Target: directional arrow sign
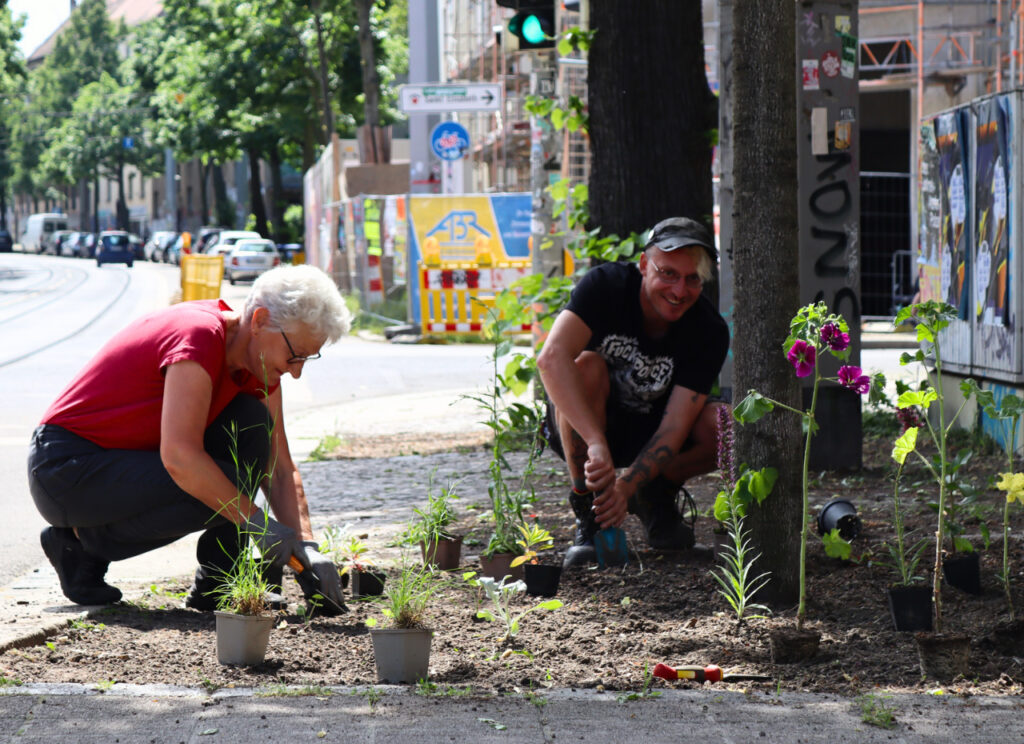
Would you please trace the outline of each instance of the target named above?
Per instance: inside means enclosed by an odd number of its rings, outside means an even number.
[[[501,84],[475,83],[431,83],[429,84],[404,85],[400,89],[400,109],[407,113],[443,113],[461,111],[501,111],[503,96]]]

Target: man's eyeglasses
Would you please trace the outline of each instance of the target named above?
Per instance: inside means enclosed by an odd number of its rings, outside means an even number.
[[[661,268],[648,256],[648,261],[654,268],[659,279],[670,286],[677,284],[681,279],[685,286],[691,289],[696,289],[702,287],[702,280],[698,274],[689,274],[684,277],[676,271],[670,269],[666,270]]]
[[[288,364],[295,364],[318,359],[322,356],[319,352],[309,356],[300,356],[296,354],[287,336],[282,329],[280,332],[286,343],[292,358],[288,359]]]

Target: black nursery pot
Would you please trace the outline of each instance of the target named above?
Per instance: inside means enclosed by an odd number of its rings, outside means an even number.
[[[383,572],[377,571],[354,571],[352,575],[352,593],[353,597],[380,596],[383,592],[386,576]]]
[[[943,562],[943,572],[947,583],[969,594],[976,595],[981,595],[980,569],[979,556],[978,552],[973,552],[945,558]]]
[[[819,534],[824,535],[838,528],[840,537],[847,541],[853,540],[860,534],[862,525],[860,518],[853,503],[848,500],[840,498],[834,498],[824,505],[819,513],[817,521]]]
[[[552,597],[556,595],[558,589],[562,567],[558,565],[524,564],[524,580],[526,584],[526,593],[532,596]]]
[[[889,606],[895,629],[899,631],[931,631],[933,622],[932,603],[932,587],[925,585],[915,586],[893,586],[888,589],[888,596]]]

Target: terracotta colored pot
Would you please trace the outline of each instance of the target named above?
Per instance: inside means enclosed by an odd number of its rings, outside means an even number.
[[[507,575],[511,575],[513,579],[520,580],[523,578],[523,568],[522,564],[514,568],[510,567],[511,561],[517,556],[512,553],[496,553],[491,556],[480,555],[481,576],[490,577],[498,581]]]

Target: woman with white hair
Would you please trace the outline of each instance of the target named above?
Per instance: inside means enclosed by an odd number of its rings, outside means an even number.
[[[136,556],[203,529],[196,552],[200,564],[186,604],[198,610],[214,610],[223,575],[252,538],[260,549],[271,585],[280,585],[283,567],[293,555],[316,576],[326,597],[342,607],[339,574],[313,543],[307,504],[299,472],[290,455],[282,414],[280,379],[287,373],[298,379],[306,362],[319,357],[323,344],[336,341],[349,329],[350,315],[332,279],[314,266],[287,266],[268,271],[255,281],[242,313],[218,299],[182,303],[144,316],[115,335],[70,383],[49,408],[33,436],[28,461],[30,488],[36,507],[50,525],[41,534],[42,548],[57,572],[63,593],[76,604],[91,605],[118,602],[122,592],[103,581],[109,562]],[[263,488],[276,519],[269,516],[252,501],[257,488]],[[308,599],[314,583],[303,582]]]

